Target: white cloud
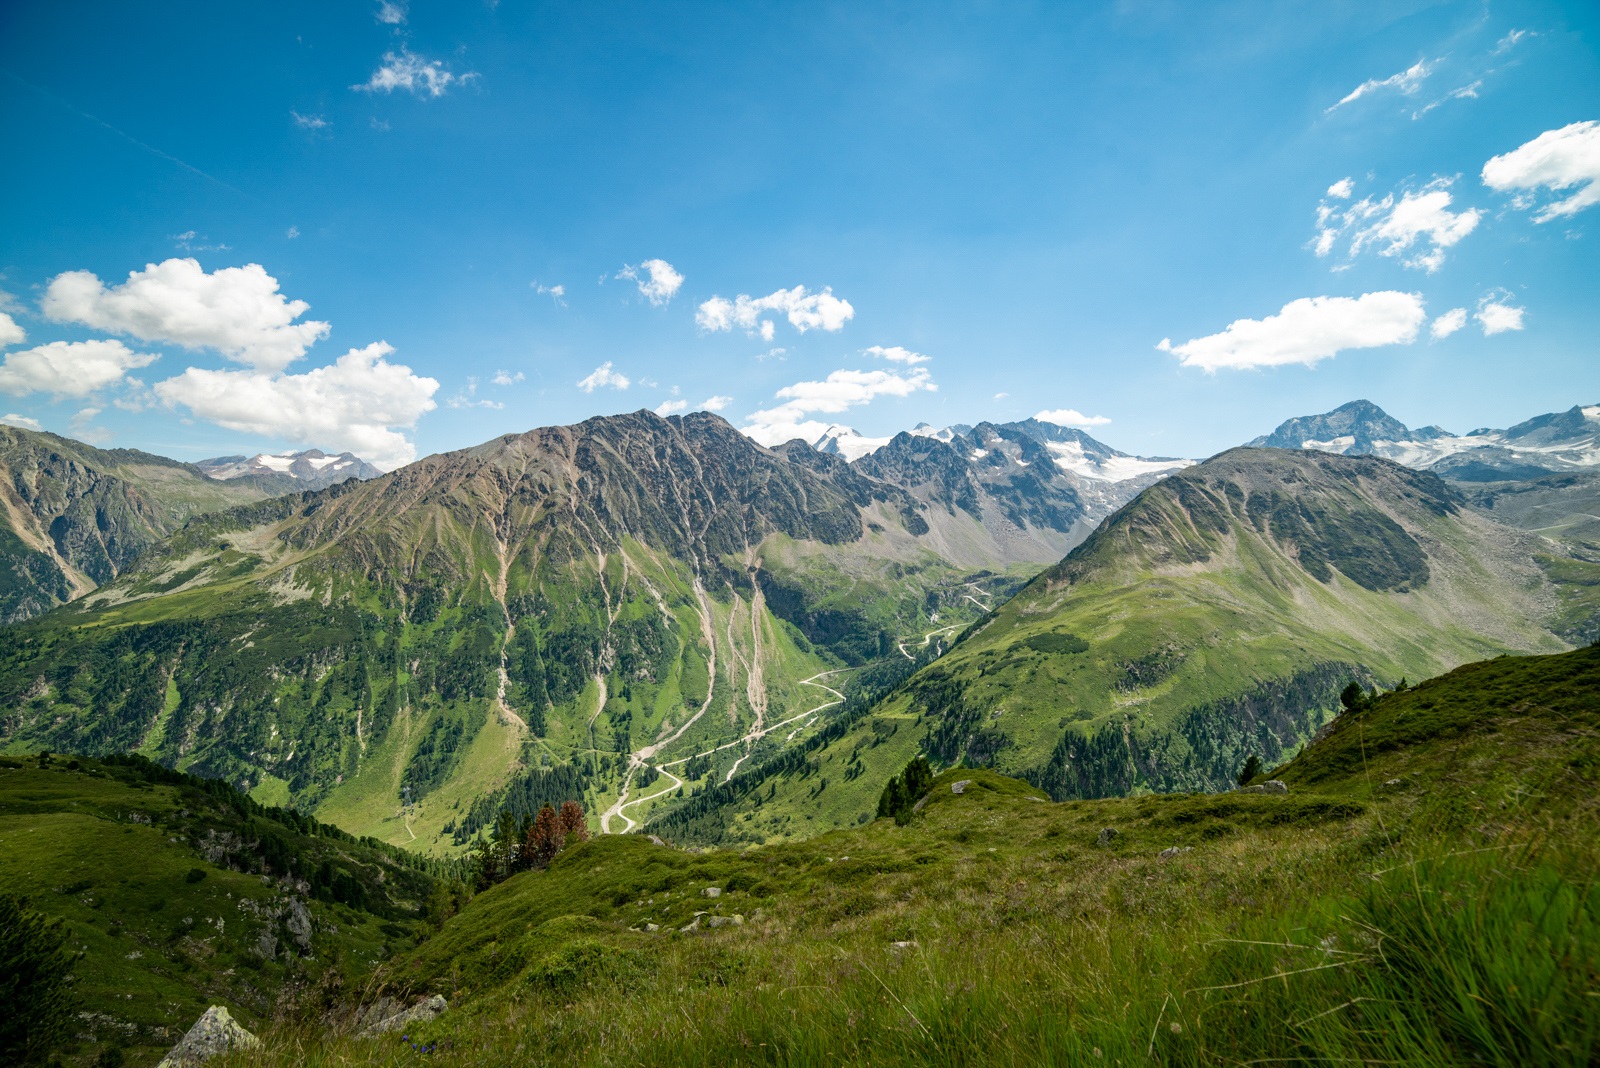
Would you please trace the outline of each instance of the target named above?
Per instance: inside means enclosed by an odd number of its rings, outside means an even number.
[[[700,305],[696,317],[697,326],[706,331],[730,331],[736,326],[770,341],[775,334],[772,322],[762,317],[770,312],[783,314],[799,333],[813,329],[836,332],[855,314],[850,302],[833,296],[831,287],[825,287],[821,293],[808,293],[803,285],[787,290],[781,289],[763,297],[755,298],[742,294],[731,301],[716,295]]]
[[[758,354],[756,358],[758,362],[764,362],[769,359],[776,359],[781,362],[786,360],[787,349],[782,347],[775,347],[764,353]]]
[[[1521,331],[1524,327],[1525,309],[1508,303],[1512,294],[1503,290],[1498,290],[1485,295],[1480,299],[1474,318],[1480,323],[1485,337],[1511,331]]]
[[[508,386],[523,381],[525,377],[524,373],[519,371],[514,373],[511,373],[504,370],[497,370],[495,374],[491,379],[491,383],[496,386]]]
[[[130,273],[126,283],[108,288],[93,273],[81,270],[62,273],[50,282],[40,306],[48,317],[157,342],[170,342],[189,348],[213,348],[234,361],[275,372],[303,356],[309,346],[329,333],[329,323],[311,320],[295,322],[310,306],[302,300],[286,301],[274,279],[258,263],[206,273],[194,259],[173,259]]]
[[[301,236],[301,233],[297,226],[290,226],[285,233],[286,239],[292,240]]]
[[[0,312],[0,348],[20,343],[26,340],[26,332],[10,315],[4,312]]]
[[[1435,339],[1442,339],[1451,335],[1465,326],[1467,319],[1467,312],[1465,308],[1458,307],[1447,311],[1436,317],[1430,326],[1430,334]]]
[[[107,443],[112,439],[112,435],[106,428],[93,426],[93,421],[103,410],[98,407],[90,406],[77,411],[70,420],[68,432],[71,437],[99,446]]]
[[[1530,35],[1530,31],[1514,29],[1498,42],[1493,54],[1502,54],[1513,48],[1522,40]]]
[[[992,399],[997,401],[1009,398],[1010,394],[1006,392],[999,392],[994,394]]]
[[[1098,416],[1086,416],[1074,409],[1059,409],[1039,411],[1033,418],[1039,421],[1047,422],[1066,427],[1086,428],[1102,426],[1112,422],[1108,417]]]
[[[391,93],[397,90],[406,90],[420,97],[435,98],[442,96],[453,85],[462,85],[480,76],[475,72],[456,74],[447,69],[440,60],[427,60],[402,46],[399,52],[384,53],[382,65],[371,75],[368,82],[350,86],[355,91]]]
[[[209,238],[199,235],[193,230],[189,230],[182,233],[169,236],[177,248],[187,252],[230,251],[232,247],[224,243],[208,244]]]
[[[607,361],[577,383],[578,387],[586,393],[593,393],[597,388],[610,387],[620,390],[626,390],[631,383],[628,377],[613,370],[613,362]]]
[[[1417,120],[1448,101],[1458,99],[1478,99],[1478,90],[1483,86],[1483,79],[1478,79],[1467,85],[1449,91],[1442,97],[1427,104],[1412,115],[1413,120]]]
[[[1314,244],[1315,254],[1324,258],[1334,251],[1341,237],[1349,236],[1349,256],[1354,257],[1367,248],[1375,248],[1382,256],[1399,257],[1405,266],[1434,272],[1443,264],[1445,250],[1454,246],[1476,228],[1483,214],[1475,208],[1455,213],[1449,210],[1453,195],[1447,190],[1453,179],[1435,179],[1420,191],[1407,191],[1397,200],[1392,193],[1377,201],[1368,196],[1340,211],[1325,201],[1317,210],[1319,228]]]
[[[328,128],[332,125],[323,117],[319,115],[304,115],[292,109],[290,113],[293,121],[300,128],[313,131],[320,131]]]
[[[1338,199],[1349,199],[1353,193],[1353,179],[1347,176],[1329,186],[1326,192],[1327,197]]]
[[[799,382],[778,390],[775,397],[786,402],[773,408],[752,413],[742,431],[762,444],[772,446],[799,436],[813,441],[831,425],[809,418],[816,413],[838,413],[870,402],[880,396],[908,396],[918,391],[937,391],[926,368],[918,367],[907,371],[838,369],[820,381]]]
[[[52,342],[26,350],[8,353],[0,367],[0,392],[18,395],[39,392],[60,396],[83,397],[97,390],[120,382],[128,370],[146,366],[155,361],[158,356],[131,351],[121,341],[96,339],[82,342]]]
[[[475,399],[479,380],[474,376],[468,376],[465,387],[446,401],[447,406],[454,409],[480,408],[494,410],[499,410],[505,408],[503,403],[489,399]]]
[[[640,292],[654,307],[668,304],[684,282],[684,276],[673,268],[671,264],[661,259],[649,259],[637,265],[625,265],[615,277],[635,281]]]
[[[421,416],[437,407],[433,397],[440,385],[434,378],[416,376],[408,366],[388,362],[385,358],[395,350],[385,342],[378,342],[361,349],[352,349],[334,363],[295,375],[189,368],[182,375],[155,384],[154,391],[167,405],[187,407],[195,416],[232,430],[268,436],[337,451],[351,450],[380,468],[391,469],[415,458],[415,447],[402,431],[413,428]]]
[[[565,297],[565,286],[560,284],[552,285],[544,285],[536,280],[529,285],[540,295],[549,295],[556,304],[563,307],[568,306]]]
[[[1419,61],[1410,68],[1387,78],[1367,80],[1333,105],[1326,109],[1326,113],[1330,113],[1340,107],[1372,93],[1392,87],[1407,96],[1415,93],[1432,71],[1432,66],[1426,61]]]
[[[727,408],[734,398],[723,395],[715,395],[708,398],[701,403],[700,409],[709,412],[719,412]]]
[[[1156,348],[1180,356],[1182,364],[1213,372],[1222,368],[1239,369],[1292,364],[1312,365],[1341,351],[1413,342],[1426,316],[1421,297],[1413,292],[1379,291],[1356,298],[1334,297],[1301,298],[1285,305],[1278,314],[1261,320],[1241,319],[1230,324],[1225,331],[1176,345],[1164,338]]]
[[[865,354],[881,358],[889,361],[911,365],[915,365],[928,362],[932,357],[911,351],[899,346],[888,347],[878,346],[871,346],[864,350]]]
[[[0,424],[35,431],[42,431],[42,426],[38,419],[14,413],[8,413],[0,416]]]
[[[381,23],[389,25],[400,25],[406,22],[409,3],[405,0],[380,0],[378,9],[374,16]]]
[[[1520,208],[1532,207],[1533,193],[1541,188],[1552,191],[1574,189],[1573,195],[1546,205],[1534,219],[1540,223],[1571,215],[1600,202],[1600,121],[1585,121],[1548,131],[1508,153],[1491,158],[1483,167],[1481,176],[1485,185],[1500,192],[1524,191],[1512,201]]]
[[[666,400],[654,409],[656,415],[663,417],[683,411],[688,407],[688,401],[680,399]]]

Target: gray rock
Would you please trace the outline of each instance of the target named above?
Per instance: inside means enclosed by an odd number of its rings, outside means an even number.
[[[1394,778],[1385,781],[1384,785],[1387,787],[1394,787],[1403,785],[1403,780],[1400,778]]]
[[[1174,846],[1163,850],[1158,854],[1158,858],[1163,860],[1172,858],[1192,851],[1192,847],[1178,847]]]
[[[951,790],[952,794],[959,795],[963,794],[967,786],[971,784],[972,780],[962,780],[951,784]]]
[[[715,898],[720,897],[723,892],[720,887],[712,886],[707,886],[701,892],[702,896],[708,898]]]
[[[742,926],[744,923],[744,916],[737,914],[730,916],[709,916],[705,917],[707,926],[711,928],[719,928],[725,926]]]
[[[413,1024],[431,1021],[446,1010],[448,1006],[446,999],[439,995],[434,995],[402,1011],[390,1016],[368,1027],[361,1033],[364,1038],[400,1030]]]
[[[918,947],[918,943],[914,940],[907,940],[905,941],[896,941],[890,943],[890,948],[897,951],[905,950]]]
[[[1096,844],[1103,847],[1109,845],[1120,833],[1114,828],[1108,827],[1102,829],[1098,834],[1096,840]]]
[[[291,898],[288,907],[288,915],[285,921],[285,926],[295,944],[300,950],[302,955],[309,955],[312,949],[311,935],[312,931],[312,917],[304,902],[297,898]]]
[[[1285,794],[1289,792],[1287,785],[1280,780],[1269,780],[1263,783],[1241,788],[1240,792],[1252,794]]]
[[[665,846],[667,843],[655,834],[650,834],[646,837],[654,844],[660,846]]]
[[[259,1039],[236,1022],[225,1006],[211,1006],[160,1062],[158,1068],[190,1068],[214,1057],[234,1050],[258,1046]]]
[[[919,799],[913,807],[913,812],[920,812],[928,802],[932,795],[931,793],[925,795]]]
[[[645,923],[644,931],[651,933],[660,930],[660,925],[652,922]]]
[[[697,931],[700,927],[701,919],[698,914],[690,923],[678,929],[682,933],[691,933]]]

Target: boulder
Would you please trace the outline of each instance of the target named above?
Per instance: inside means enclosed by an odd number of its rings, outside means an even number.
[[[161,1061],[158,1068],[191,1068],[219,1055],[238,1049],[253,1047],[259,1044],[259,1039],[235,1021],[225,1006],[211,1006]]]
[[[1098,834],[1096,840],[1096,844],[1103,847],[1108,845],[1117,837],[1119,833],[1115,828],[1108,827],[1102,829]]]
[[[1192,847],[1178,847],[1174,846],[1163,850],[1158,854],[1158,858],[1163,860],[1173,858],[1192,851]]]
[[[959,795],[963,794],[967,786],[971,784],[972,780],[962,780],[951,784],[951,790],[952,794]]]
[[[1255,794],[1285,794],[1289,792],[1287,785],[1280,780],[1269,780],[1263,783],[1241,788],[1241,792]]]
[[[715,898],[720,897],[723,892],[720,887],[713,886],[709,886],[702,889],[701,896],[708,898]]]
[[[368,1027],[360,1033],[364,1038],[401,1030],[413,1024],[431,1021],[447,1009],[448,1005],[446,999],[439,995],[433,995],[400,1012],[394,1014]]]
[[[653,845],[664,846],[667,844],[663,839],[654,834],[646,835]]]

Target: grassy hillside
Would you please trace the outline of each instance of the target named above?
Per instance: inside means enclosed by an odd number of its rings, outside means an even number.
[[[851,825],[875,812],[877,783],[920,751],[940,765],[986,766],[1030,780],[1053,799],[1224,788],[1252,754],[1271,764],[1287,759],[1335,712],[1341,688],[1354,679],[1391,685],[1504,651],[1555,651],[1584,638],[1595,617],[1593,565],[1555,555],[1551,543],[1486,520],[1437,477],[1367,458],[1243,448],[1169,477],[1108,520],[1089,540],[966,633],[947,655],[923,669],[854,726],[799,766],[749,788],[728,812],[689,830],[698,842],[784,838],[804,827]]]
[[[428,1060],[446,1064],[1209,1064],[1221,1063],[1590,1064],[1600,1053],[1600,886],[1596,883],[1600,806],[1600,647],[1560,655],[1504,658],[1474,664],[1345,716],[1279,774],[1290,792],[1159,796],[1049,803],[1030,785],[981,769],[944,771],[908,825],[888,821],[746,852],[682,852],[635,836],[598,840],[562,853],[548,871],[520,874],[478,897],[438,935],[397,959],[387,974],[395,985],[450,995],[455,1007],[434,1022],[378,1042],[286,1025],[234,1065],[390,1064],[415,1059],[411,1043],[433,1048]]]
[[[250,1028],[299,1002],[311,1012],[397,950],[414,944],[430,909],[439,920],[450,906],[445,869],[429,870],[409,855],[377,847],[283,810],[263,809],[224,785],[176,774],[137,758],[104,761],[61,757],[0,760],[0,892],[25,895],[33,908],[67,923],[74,948],[84,953],[75,970],[82,1014],[78,1040],[64,1052],[69,1063],[91,1063],[105,1047],[125,1048],[131,1064],[154,1063],[209,1004],[224,1004]]]
[[[28,619],[115,578],[149,547],[197,514],[222,509],[270,496],[262,486],[216,482],[191,465],[134,450],[103,450],[56,435],[0,426],[0,622]]]

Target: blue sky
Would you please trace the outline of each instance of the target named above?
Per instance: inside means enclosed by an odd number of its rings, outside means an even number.
[[[0,289],[0,414],[25,425],[185,458],[286,447],[352,448],[386,465],[529,428],[658,405],[710,406],[768,439],[838,421],[877,436],[915,425],[1014,419],[1049,410],[1129,452],[1203,456],[1270,429],[1280,420],[1367,396],[1410,425],[1502,426],[1600,396],[1600,17],[1592,4],[693,4],[382,3],[149,6],[60,0],[0,6]]]

